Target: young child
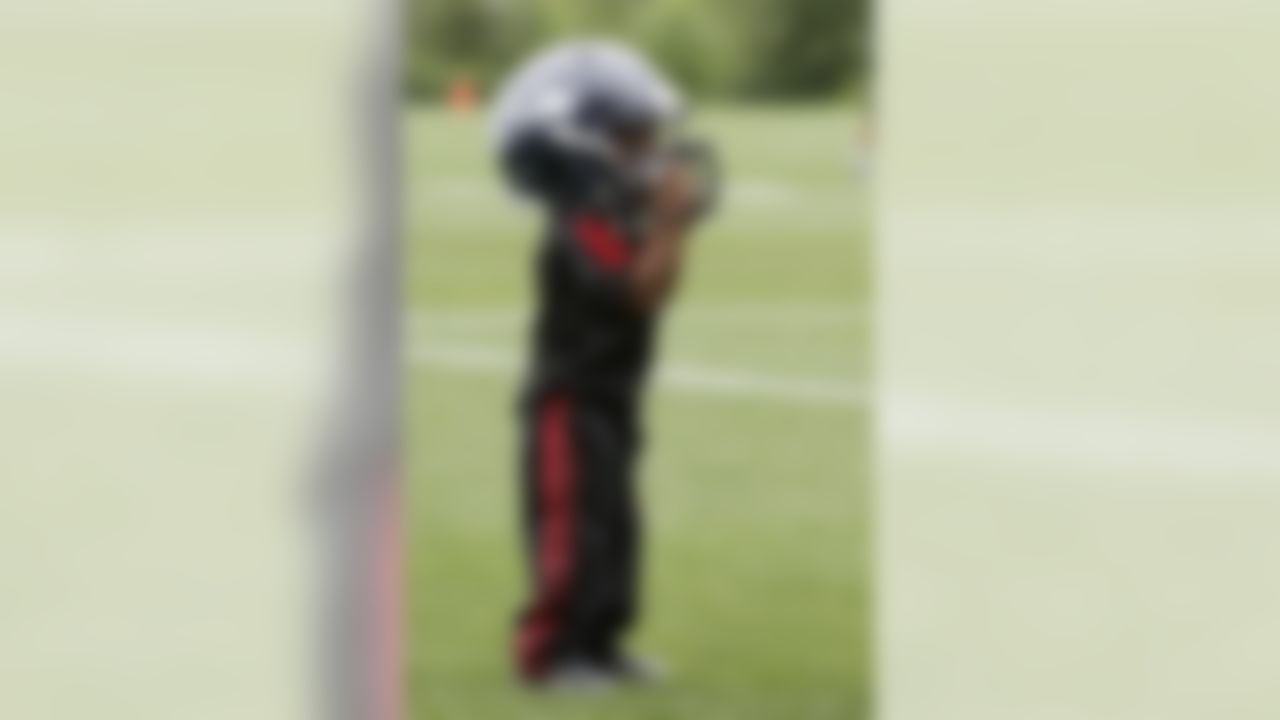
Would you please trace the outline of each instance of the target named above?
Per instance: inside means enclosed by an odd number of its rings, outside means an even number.
[[[682,113],[679,97],[641,58],[619,45],[597,42],[576,42],[547,51],[521,68],[500,94],[493,121],[494,139],[504,171],[516,190],[545,207],[548,224],[536,257],[537,317],[531,334],[532,350],[520,412],[523,447],[521,470],[531,595],[518,620],[514,647],[518,672],[526,682],[539,687],[589,687],[652,679],[656,669],[624,652],[622,638],[636,617],[639,590],[640,530],[636,504],[636,461],[643,444],[640,409],[660,315],[677,282],[690,230],[710,203],[689,152],[677,152],[670,137]]]

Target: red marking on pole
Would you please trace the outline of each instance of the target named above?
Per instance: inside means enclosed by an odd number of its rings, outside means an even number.
[[[372,717],[378,720],[400,720],[405,717],[403,674],[403,639],[405,632],[402,600],[405,589],[403,574],[404,560],[404,540],[399,471],[393,468],[391,478],[379,482],[376,520],[373,527],[373,556],[371,586],[373,614],[370,639],[372,660],[369,666],[371,695],[370,699]]]

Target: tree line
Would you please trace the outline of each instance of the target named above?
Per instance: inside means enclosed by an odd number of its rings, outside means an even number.
[[[409,0],[404,78],[407,93],[414,98],[438,98],[455,83],[465,79],[483,92],[492,89],[515,62],[557,38],[586,35],[619,38],[634,45],[672,76],[686,92],[699,97],[747,100],[805,100],[836,96],[858,89],[866,72],[869,16],[866,0]]]

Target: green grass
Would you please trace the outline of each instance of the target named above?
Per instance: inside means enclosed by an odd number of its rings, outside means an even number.
[[[643,470],[648,551],[645,614],[635,644],[673,667],[673,680],[661,688],[593,699],[533,697],[513,687],[507,652],[512,615],[524,589],[516,532],[513,402],[516,378],[500,368],[469,368],[418,361],[411,365],[407,426],[411,501],[409,682],[414,719],[605,718],[611,720],[861,718],[870,716],[869,422],[866,408],[753,392],[751,382],[865,384],[868,374],[869,248],[865,188],[851,173],[849,159],[854,113],[847,108],[715,109],[698,120],[726,154],[733,189],[721,215],[699,236],[680,300],[664,335],[663,365],[749,379],[741,390],[720,395],[668,385],[656,387],[648,409],[649,449]],[[407,111],[410,230],[406,290],[414,346],[519,360],[530,289],[528,261],[538,218],[512,208],[495,180],[485,150],[483,123],[434,110]]]

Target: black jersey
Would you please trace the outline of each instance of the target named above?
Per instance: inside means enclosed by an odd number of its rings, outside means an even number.
[[[654,350],[657,314],[638,309],[627,291],[627,277],[640,241],[634,225],[620,214],[593,209],[564,209],[553,212],[535,263],[538,308],[533,329],[533,355],[528,381],[531,396],[542,397],[548,392],[566,392],[584,399],[630,401],[642,388]]]

